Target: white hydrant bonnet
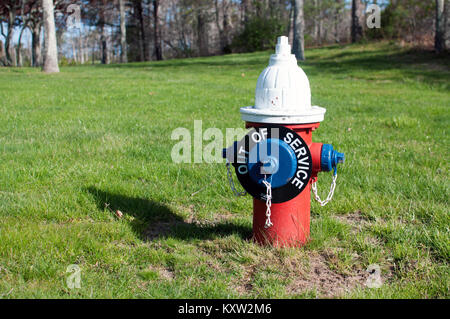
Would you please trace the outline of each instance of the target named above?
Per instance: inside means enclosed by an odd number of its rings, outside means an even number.
[[[297,61],[295,55],[291,54],[291,47],[288,43],[288,37],[282,36],[277,38],[276,53],[270,56],[269,66],[262,71],[257,81],[254,106],[242,107],[240,111],[243,120],[249,122],[281,124],[301,124],[319,122],[323,121],[326,109],[318,106],[311,106],[311,93],[308,78],[302,69],[297,65]]]

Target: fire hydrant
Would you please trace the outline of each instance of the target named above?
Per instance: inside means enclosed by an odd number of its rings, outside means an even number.
[[[337,163],[344,163],[344,154],[335,151],[331,144],[312,143],[312,132],[319,127],[324,118],[325,108],[311,105],[311,95],[309,81],[303,70],[297,65],[297,61],[291,50],[287,36],[278,37],[275,54],[271,55],[268,67],[262,71],[257,81],[254,106],[243,107],[239,110],[247,128],[251,129],[242,140],[223,150],[223,157],[227,159],[228,177],[233,191],[238,195],[242,195],[246,192],[237,193],[230,169],[230,163],[234,166],[238,180],[247,193],[253,196],[253,237],[258,243],[276,246],[300,246],[306,243],[310,234],[310,212],[311,188],[321,207],[330,201],[333,195],[337,176]],[[333,181],[327,198],[323,202],[318,195],[316,185],[319,171],[334,171]]]

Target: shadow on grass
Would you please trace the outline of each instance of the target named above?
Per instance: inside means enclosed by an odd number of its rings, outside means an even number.
[[[308,76],[323,75],[355,77],[367,80],[377,80],[404,81],[409,79],[422,81],[427,83],[440,85],[447,90],[450,77],[450,61],[448,53],[439,55],[431,51],[413,49],[407,50],[389,44],[381,45],[375,49],[370,48],[366,50],[366,46],[345,44],[345,45],[320,48],[320,52],[333,52],[325,56],[317,51],[308,56],[306,62],[299,62],[300,66],[305,68]],[[107,65],[97,65],[98,67],[113,68],[167,68],[190,67],[201,69],[211,67],[243,67],[263,69],[267,64],[271,51],[242,54],[235,54],[216,57],[206,57],[130,63]],[[378,71],[394,71],[382,75],[372,73]],[[366,75],[360,73],[367,71]]]
[[[308,75],[321,75],[328,74],[333,75],[353,76],[358,73],[366,80],[382,80],[403,81],[406,79],[410,79],[422,81],[431,84],[441,85],[444,89],[448,89],[448,85],[450,78],[450,62],[449,55],[445,54],[438,55],[434,52],[421,50],[403,50],[393,47],[384,47],[376,50],[364,51],[346,51],[325,57],[316,56],[306,61],[305,65]],[[394,72],[380,74],[374,73],[382,71],[392,71]],[[360,73],[367,71],[366,76]]]
[[[134,217],[130,224],[135,232],[142,240],[151,241],[160,238],[176,238],[184,240],[199,239],[203,240],[229,236],[235,234],[246,240],[251,239],[251,230],[248,226],[227,222],[212,223],[212,222],[187,221],[178,215],[165,205],[148,199],[131,197],[125,195],[107,192],[93,187],[89,187],[85,190],[94,196],[97,207],[101,210],[107,209],[105,204],[109,204],[109,207],[114,211],[119,210],[125,215],[129,215]]]

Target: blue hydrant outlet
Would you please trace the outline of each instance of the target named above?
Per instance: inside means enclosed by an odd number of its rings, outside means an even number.
[[[344,153],[336,152],[338,151],[334,150],[332,145],[328,144],[323,144],[321,154],[321,170],[323,171],[327,171],[336,170],[338,162],[339,163],[344,163],[345,159]]]

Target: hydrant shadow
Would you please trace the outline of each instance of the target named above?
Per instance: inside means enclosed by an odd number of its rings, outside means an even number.
[[[190,220],[185,220],[166,205],[158,202],[143,198],[131,197],[125,195],[104,191],[93,187],[89,187],[85,190],[94,197],[98,209],[103,210],[107,209],[106,204],[113,211],[120,210],[125,216],[128,215],[133,217],[129,222],[133,230],[142,240],[151,241],[160,238],[176,238],[184,240],[201,239],[212,239],[220,237],[224,237],[235,234],[248,241],[251,237],[252,231],[250,227],[227,221],[218,223],[206,222]]]

